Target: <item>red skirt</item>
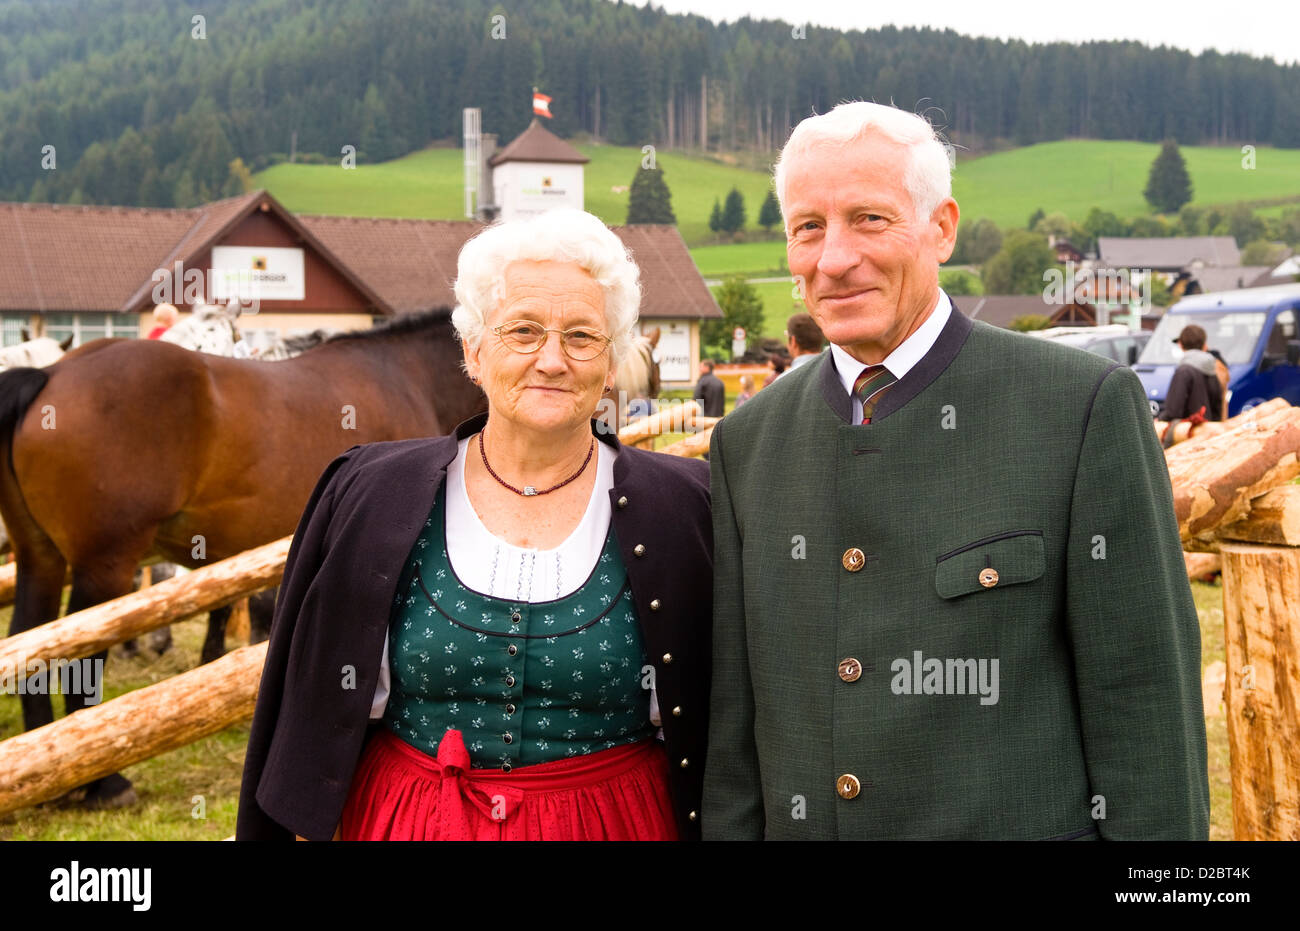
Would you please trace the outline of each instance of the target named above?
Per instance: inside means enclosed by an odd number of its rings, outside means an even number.
[[[436,760],[408,744],[383,728],[369,740],[354,775],[340,824],[341,840],[674,840],[678,838],[668,787],[668,763],[661,744],[653,738],[583,756],[513,769],[473,769],[460,730],[448,730],[440,743]]]

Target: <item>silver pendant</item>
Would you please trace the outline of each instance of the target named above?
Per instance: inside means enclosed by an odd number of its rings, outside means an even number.
[[[534,487],[530,485],[526,485],[524,488],[523,493],[526,496],[534,496],[538,494],[538,493]]]

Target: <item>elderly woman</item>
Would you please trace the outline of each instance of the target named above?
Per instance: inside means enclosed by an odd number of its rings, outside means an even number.
[[[357,446],[335,460],[322,476],[301,520],[287,563],[250,738],[240,802],[237,837],[329,839],[696,839],[707,721],[711,643],[711,529],[706,464],[623,447],[592,419],[630,342],[639,302],[638,271],[618,239],[597,218],[577,210],[554,210],[531,219],[493,225],[468,242],[460,254],[453,321],[462,340],[466,372],[486,393],[488,412],[459,426],[452,436]]]

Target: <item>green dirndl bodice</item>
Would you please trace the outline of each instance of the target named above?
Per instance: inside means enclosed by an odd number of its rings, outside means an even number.
[[[649,666],[645,656],[633,597],[612,525],[596,565],[586,582],[575,592],[557,600],[533,603],[497,598],[467,589],[456,576],[446,552],[445,487],[438,490],[432,511],[409,556],[410,584],[397,598],[389,624],[390,693],[382,724],[402,740],[432,756],[448,728],[461,731],[474,767],[511,769],[595,752],[647,738],[657,730],[649,721]]]

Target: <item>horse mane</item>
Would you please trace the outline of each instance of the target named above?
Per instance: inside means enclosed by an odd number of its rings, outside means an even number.
[[[370,340],[424,332],[438,327],[447,325],[450,321],[452,310],[449,306],[418,312],[398,315],[372,327],[353,330],[331,335],[323,342],[330,343],[352,340]]]
[[[648,398],[653,389],[652,380],[653,357],[650,339],[643,335],[638,334],[633,337],[632,345],[617,368],[615,375],[615,390],[621,392],[629,398]]]

